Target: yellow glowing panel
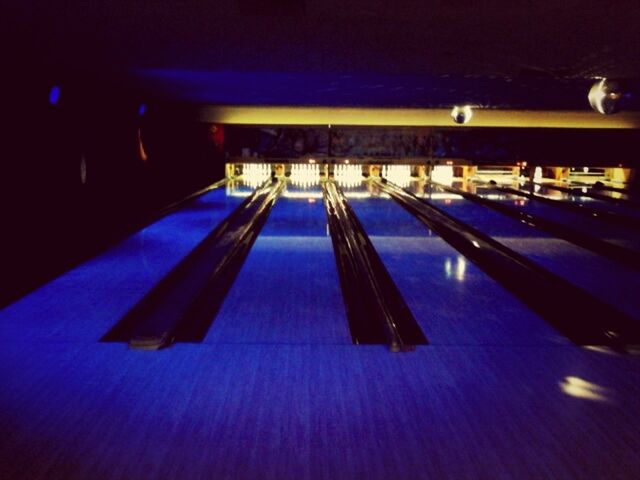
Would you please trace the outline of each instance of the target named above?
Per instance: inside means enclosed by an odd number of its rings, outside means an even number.
[[[434,126],[458,128],[462,127],[451,120],[451,111],[447,109],[367,108],[297,107],[210,106],[201,108],[198,119],[201,121],[229,124],[262,125],[343,125],[366,126]],[[604,129],[623,129],[640,128],[640,112],[624,112],[613,115],[602,115],[592,111],[541,111],[476,109],[472,120],[463,127],[591,128]]]

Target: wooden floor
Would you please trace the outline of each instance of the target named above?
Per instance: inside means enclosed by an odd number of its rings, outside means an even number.
[[[398,212],[379,207],[366,214],[369,203],[353,204],[386,265],[431,343],[408,353],[390,353],[385,347],[351,345],[329,240],[317,218],[322,205],[279,200],[203,343],[175,345],[159,352],[133,351],[123,344],[98,342],[101,336],[217,222],[205,204],[218,201],[227,210],[233,207],[213,192],[190,210],[178,212],[0,312],[0,416],[0,479],[211,479],[479,479],[614,479],[637,478],[640,471],[640,357],[575,347],[472,264],[463,262],[453,249]],[[387,213],[398,221],[392,237],[381,230]]]
[[[1,393],[0,398],[0,477],[5,478],[372,478],[636,478],[640,467],[640,358],[616,356],[569,347],[422,347],[410,354],[391,354],[381,347],[293,345],[182,345],[157,353],[131,351],[118,344],[48,343],[7,344],[0,352]]]

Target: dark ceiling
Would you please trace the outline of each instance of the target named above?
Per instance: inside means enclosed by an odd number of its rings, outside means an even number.
[[[80,72],[116,77],[142,89],[146,95],[179,102],[320,105],[443,106],[466,102],[492,107],[562,109],[588,109],[586,94],[593,78],[601,76],[627,80],[627,107],[637,109],[640,78],[640,7],[639,1],[524,1],[502,2],[487,0],[481,2],[397,0],[318,1],[280,0],[265,2],[254,0],[196,1],[132,0],[55,2],[26,0],[15,2],[2,1],[5,60],[22,65],[39,65],[61,77]]]

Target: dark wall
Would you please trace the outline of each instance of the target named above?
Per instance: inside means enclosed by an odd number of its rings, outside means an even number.
[[[148,105],[142,117],[139,111],[141,99],[135,92],[119,87],[116,82],[88,79],[41,78],[34,71],[29,76],[5,81],[1,84],[5,99],[2,106],[3,129],[0,147],[0,167],[2,187],[2,267],[0,271],[0,306],[5,304],[95,254],[140,226],[168,203],[177,200],[223,176],[224,170],[221,151],[213,145],[208,125],[185,121],[176,110],[165,106]],[[62,89],[57,105],[50,105],[50,89],[55,83]],[[140,150],[139,138],[144,146],[144,155]]]
[[[243,148],[259,157],[296,158],[314,155],[320,156],[359,157],[386,159],[420,157],[439,159],[461,158],[477,164],[514,164],[519,161],[527,161],[538,165],[559,166],[614,166],[637,167],[639,163],[637,148],[640,143],[640,130],[544,129],[503,128],[379,127],[355,127],[333,126],[330,130],[326,127],[274,127],[228,126],[226,144],[228,156],[240,156]]]
[[[635,168],[639,165],[638,148],[640,144],[640,132],[635,130],[573,129],[563,129],[479,128],[465,129],[438,129],[433,132],[433,153],[436,158],[465,158],[479,164],[506,164],[524,160],[538,165],[559,166],[622,166]]]

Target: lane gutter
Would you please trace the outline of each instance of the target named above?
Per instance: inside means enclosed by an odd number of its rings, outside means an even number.
[[[331,236],[352,337],[354,344],[388,344],[392,352],[414,350],[416,345],[424,345],[429,342],[417,323],[406,303],[340,188],[331,180],[327,180],[322,183],[324,203]]]
[[[621,226],[629,228],[640,229],[640,218],[633,217],[606,210],[594,209],[582,203],[570,203],[560,200],[555,200],[532,193],[509,187],[501,187],[489,184],[490,188],[503,192],[525,197],[556,207],[570,211],[574,213],[579,213],[594,218],[601,219],[617,226]]]
[[[203,340],[252,246],[284,186],[284,182],[270,179],[258,188],[209,234],[101,339],[107,342],[127,341],[131,348],[155,350],[168,346],[175,341],[186,342],[199,342]]]
[[[556,190],[577,197],[588,197],[606,202],[629,207],[638,206],[638,203],[632,200],[624,199],[618,199],[599,193],[591,191],[591,189],[587,192],[583,192],[579,189],[549,184],[544,184],[533,181],[533,185],[535,185]]]
[[[429,182],[433,185],[443,190],[460,196],[475,203],[492,209],[519,221],[526,225],[546,232],[554,236],[568,241],[576,245],[613,260],[635,268],[640,269],[640,253],[601,239],[578,231],[561,224],[504,204],[497,201],[491,200],[469,192],[435,182]]]
[[[557,330],[578,345],[595,345],[606,346],[622,351],[640,344],[640,322],[546,269],[476,229],[464,223],[425,200],[383,179],[379,183],[383,191],[387,193],[403,207],[502,285],[543,318]]]

